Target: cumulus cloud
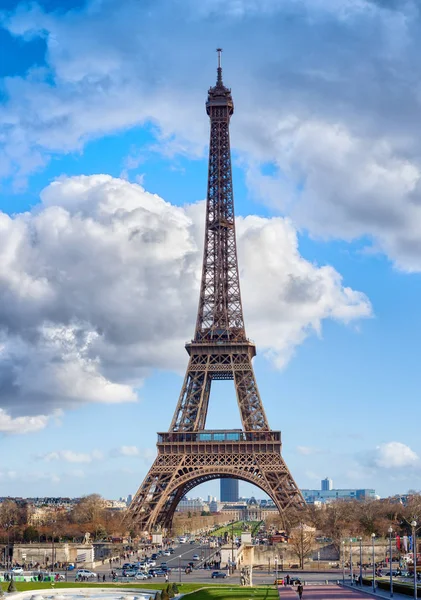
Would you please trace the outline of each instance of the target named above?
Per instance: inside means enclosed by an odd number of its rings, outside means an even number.
[[[45,415],[25,416],[12,418],[4,409],[0,408],[0,432],[12,434],[24,434],[37,431],[44,428],[48,424],[49,417]],[[0,354],[0,365],[1,363],[1,352]]]
[[[77,452],[70,450],[62,450],[58,451],[54,451],[37,457],[48,462],[53,461],[59,461],[71,463],[90,463],[99,460],[103,459],[103,454],[98,450],[94,450],[89,453],[85,453]]]
[[[394,469],[403,468],[420,467],[421,465],[419,456],[408,446],[406,444],[399,442],[393,441],[391,442],[383,443],[376,447],[375,451],[370,454],[368,458],[368,462],[370,466],[382,469]]]
[[[184,0],[172,5],[165,0],[158,0],[147,8],[140,2],[112,0],[104,4],[90,3],[84,10],[50,13],[31,3],[3,16],[3,24],[12,34],[25,40],[41,35],[47,44],[46,63],[42,69],[37,65],[24,76],[8,77],[4,83],[5,97],[0,124],[4,149],[0,163],[0,174],[21,181],[30,173],[44,166],[52,154],[80,150],[88,139],[150,121],[157,125],[159,145],[172,153],[201,154],[207,139],[207,125],[203,110],[203,97],[214,71],[214,56],[209,51],[215,41],[215,14],[226,35],[224,60],[226,81],[232,86],[239,107],[234,118],[232,139],[248,173],[249,186],[258,197],[297,219],[298,224],[317,236],[373,239],[373,249],[386,253],[401,268],[412,272],[421,270],[421,250],[419,241],[421,145],[413,124],[420,120],[420,12],[418,0],[284,0],[207,0],[203,2]],[[267,176],[265,164],[270,163],[275,172]]]
[[[183,208],[172,205],[135,184],[103,175],[64,178],[49,185],[41,194],[42,204],[31,212],[10,216],[0,213],[0,383],[5,420],[30,415],[36,410],[48,415],[57,410],[88,402],[116,403],[136,401],[142,380],[151,368],[182,370],[185,365],[184,341],[192,336],[199,288],[205,205],[200,203]],[[244,306],[249,335],[277,366],[285,364],[297,346],[312,332],[321,333],[323,320],[328,318],[345,323],[371,315],[371,305],[364,294],[343,285],[340,274],[329,266],[317,266],[305,260],[299,253],[296,230],[288,219],[278,218],[267,219],[251,216],[237,220],[239,256]],[[45,425],[47,417],[26,423]]]

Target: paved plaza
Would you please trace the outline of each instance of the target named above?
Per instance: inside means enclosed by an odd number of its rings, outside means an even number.
[[[368,591],[361,591],[356,589],[346,588],[336,585],[309,585],[304,587],[303,600],[368,600],[371,598],[389,598],[390,596],[388,592],[377,590],[376,594],[373,594]],[[293,587],[288,586],[286,587],[279,587],[279,595],[281,600],[298,600],[298,595]],[[400,594],[394,594],[394,600],[407,599],[411,597]]]

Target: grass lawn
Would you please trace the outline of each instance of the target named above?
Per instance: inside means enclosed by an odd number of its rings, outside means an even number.
[[[210,534],[211,536],[222,537],[227,531],[230,536],[233,529],[234,536],[239,536],[246,531],[251,533],[261,522],[259,521],[253,521],[247,522],[239,521],[229,525],[221,527]]]
[[[216,599],[227,600],[275,600],[279,598],[277,591],[273,586],[265,586],[253,588],[247,588],[239,586],[230,586],[225,584],[208,586],[198,583],[177,584],[180,592],[185,593],[194,592],[188,595],[188,600],[212,600]],[[54,585],[54,589],[63,588],[109,588],[152,589],[163,589],[167,585],[164,583],[150,583],[146,581],[142,584],[104,584],[74,583],[58,582]],[[16,588],[18,592],[32,590],[52,589],[51,582],[16,582]],[[5,592],[8,586],[8,581],[0,584]]]
[[[77,583],[69,582],[58,582],[54,584],[54,589],[65,588],[110,588],[151,589],[159,590],[164,588],[167,584],[165,582],[159,583],[152,583],[148,580],[141,583],[132,584],[110,583],[101,584],[81,582]],[[16,588],[18,592],[33,590],[52,589],[51,582],[15,582]],[[181,593],[186,593],[197,590],[205,586],[204,584],[196,583],[187,583],[183,584],[176,583]],[[0,585],[4,591],[6,591],[10,582],[2,582]]]
[[[212,587],[189,594],[188,600],[214,600],[218,599],[229,600],[274,600],[279,599],[279,595],[277,591],[273,586],[269,586],[253,588],[248,588],[237,586],[229,587],[231,586],[226,585],[215,588]]]

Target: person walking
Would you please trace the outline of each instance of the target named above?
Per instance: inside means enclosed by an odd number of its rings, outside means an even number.
[[[302,599],[303,591],[303,585],[301,583],[297,586],[297,590],[299,597],[300,600]]]

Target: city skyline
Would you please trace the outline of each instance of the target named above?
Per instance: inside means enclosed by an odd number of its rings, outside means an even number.
[[[0,206],[0,448],[7,459],[0,472],[4,496],[77,496],[97,492],[106,497],[134,494],[155,457],[156,432],[168,430],[187,361],[183,343],[192,338],[200,277],[207,167],[208,121],[204,110],[207,88],[215,81],[216,46],[223,46],[224,83],[232,88],[236,108],[231,133],[240,274],[247,334],[257,344],[256,376],[271,428],[282,430],[283,456],[300,488],[313,489],[328,471],[338,488],[375,488],[381,497],[419,488],[421,443],[417,435],[417,419],[419,379],[417,354],[421,323],[418,300],[421,264],[419,191],[421,152],[413,125],[420,113],[412,79],[420,68],[414,63],[419,43],[411,19],[421,19],[415,2],[397,3],[392,10],[374,1],[322,3],[315,0],[238,2],[207,0],[200,8],[185,0],[178,16],[164,0],[157,1],[150,13],[132,1],[124,5],[48,0],[4,13],[1,43],[8,62],[2,66],[3,104]],[[215,383],[207,426],[216,429],[241,426],[232,388]],[[217,495],[218,480],[197,490],[197,495]],[[240,495],[257,495],[256,489],[240,482]],[[382,65],[381,76],[375,82],[369,71]],[[137,36],[132,23],[141,23],[144,39]],[[216,10],[220,27],[213,25]]]

